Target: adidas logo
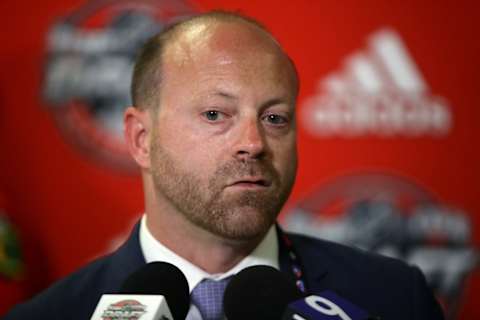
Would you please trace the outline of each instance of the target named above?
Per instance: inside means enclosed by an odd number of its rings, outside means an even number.
[[[357,136],[372,135],[383,137],[404,136],[408,137],[429,136],[444,136],[450,131],[452,124],[452,116],[448,105],[445,99],[431,94],[427,85],[406,47],[397,33],[391,29],[383,29],[373,34],[369,39],[367,50],[355,52],[346,59],[344,68],[341,72],[329,74],[319,82],[318,91],[315,95],[307,98],[301,107],[301,119],[305,128],[312,134],[319,137],[332,136],[353,137]]]

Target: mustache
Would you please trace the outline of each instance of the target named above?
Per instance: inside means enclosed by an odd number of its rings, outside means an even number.
[[[261,177],[263,179],[270,181],[278,180],[279,175],[276,170],[270,162],[256,160],[244,161],[232,160],[227,162],[218,168],[215,173],[215,176],[220,176],[227,177],[233,179],[240,179],[247,176]]]

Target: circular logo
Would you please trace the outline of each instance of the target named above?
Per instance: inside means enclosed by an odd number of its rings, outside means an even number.
[[[131,104],[130,93],[131,77],[135,58],[138,50],[148,38],[162,30],[166,25],[194,12],[180,0],[171,1],[167,0],[152,1],[144,0],[118,0],[116,1],[91,1],[68,16],[60,19],[48,32],[47,57],[43,86],[43,95],[56,122],[64,137],[86,156],[111,167],[129,171],[135,168],[134,163],[128,153],[123,137],[123,110]]]
[[[445,205],[427,190],[408,180],[400,177],[378,173],[366,173],[341,177],[322,186],[302,200],[286,215],[285,225],[288,230],[337,242],[401,259],[420,268],[445,309],[448,319],[455,319],[458,303],[465,286],[465,280],[477,264],[480,255],[471,245],[472,230],[468,216],[460,210]]]

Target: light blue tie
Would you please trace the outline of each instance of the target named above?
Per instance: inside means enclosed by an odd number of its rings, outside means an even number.
[[[198,308],[203,320],[219,320],[223,319],[223,297],[225,289],[230,279],[230,277],[218,281],[209,279],[205,279],[200,282],[193,290],[191,294],[191,302]]]

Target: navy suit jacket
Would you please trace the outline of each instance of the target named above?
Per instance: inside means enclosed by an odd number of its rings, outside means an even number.
[[[301,259],[307,287],[311,295],[326,290],[333,290],[340,296],[384,320],[432,320],[443,319],[442,311],[431,292],[427,287],[423,274],[416,268],[408,266],[401,261],[365,252],[338,244],[299,235],[288,234],[297,254]],[[82,320],[90,319],[102,293],[117,293],[125,278],[146,263],[139,244],[139,226],[137,225],[128,240],[116,251],[91,263],[53,285],[27,302],[16,306],[6,315],[5,320],[50,319],[63,319]],[[285,250],[280,245],[280,267],[283,272],[291,273]]]

